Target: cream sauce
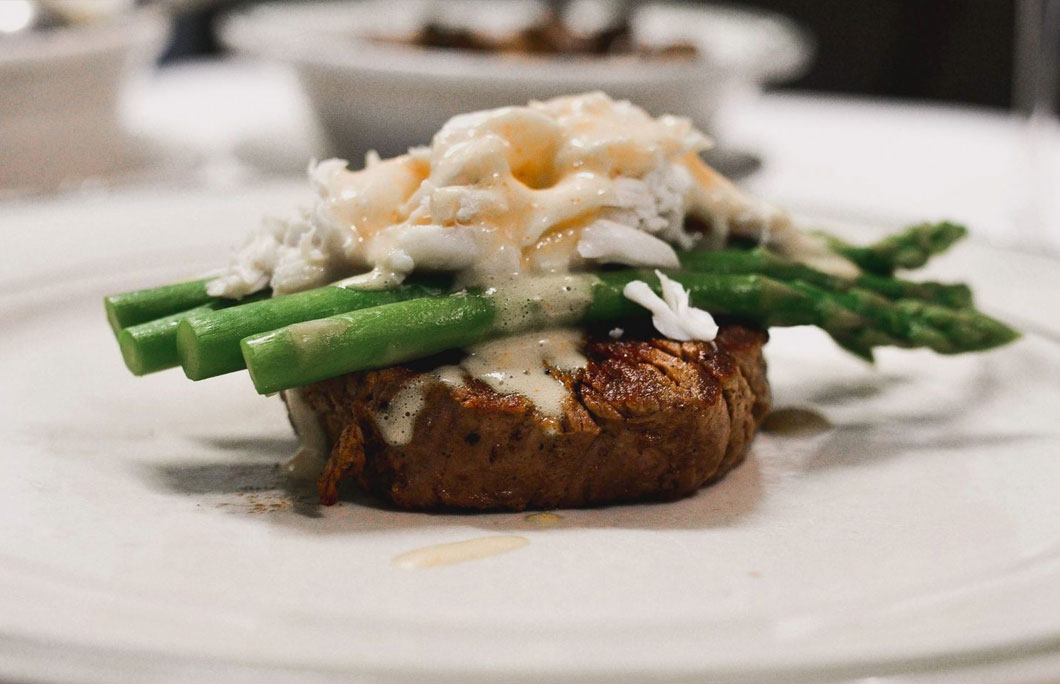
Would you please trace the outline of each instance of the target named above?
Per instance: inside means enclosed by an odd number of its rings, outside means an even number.
[[[425,390],[434,378],[430,375],[423,375],[405,384],[389,402],[386,408],[375,413],[375,419],[376,425],[385,441],[393,445],[407,445],[413,436],[415,421],[425,402]]]
[[[430,546],[403,553],[393,558],[393,564],[399,567],[409,569],[421,569],[454,564],[477,560],[513,551],[528,545],[530,541],[524,537],[512,535],[498,535]]]
[[[300,441],[299,449],[284,465],[283,469],[290,478],[301,480],[314,480],[320,477],[329,456],[327,437],[319,418],[305,400],[301,389],[291,389],[283,392],[293,426]]]
[[[563,404],[570,392],[556,374],[555,370],[568,371],[584,367],[587,361],[581,352],[583,345],[583,333],[578,330],[554,330],[520,335],[484,343],[470,348],[461,365],[472,377],[487,384],[499,394],[519,394],[529,399],[540,413],[549,418],[557,418],[561,415]]]
[[[451,387],[459,386],[465,383],[465,368],[450,365],[437,368],[406,383],[390,401],[385,409],[376,412],[376,425],[386,442],[393,445],[404,445],[410,442],[414,433],[415,421],[425,403],[425,393],[431,384],[436,381]]]
[[[376,412],[376,426],[387,443],[398,446],[410,443],[414,433],[416,420],[425,403],[425,392],[436,382],[458,387],[470,377],[483,382],[502,395],[519,394],[527,398],[553,427],[561,415],[564,402],[569,393],[556,371],[569,371],[586,366],[586,358],[582,355],[583,332],[572,329],[557,329],[512,336],[470,347],[458,366],[443,366],[421,375],[406,383],[389,402],[385,410]]]
[[[578,322],[592,301],[592,291],[597,281],[596,276],[551,275],[517,279],[506,279],[487,289],[486,294],[494,298],[497,315],[495,324],[500,330],[516,332],[528,329],[561,326]]]
[[[543,527],[548,527],[557,525],[562,521],[563,517],[555,513],[549,512],[541,512],[526,515],[524,519],[532,524]]]
[[[815,265],[838,274],[857,273],[851,264],[829,252],[820,240],[799,232],[787,214],[750,198],[701,161],[698,154],[712,143],[685,118],[670,116],[654,118],[636,106],[596,92],[455,116],[435,135],[431,145],[385,161],[371,155],[362,170],[350,171],[343,159],[311,164],[309,174],[316,196],[314,204],[292,220],[270,220],[236,252],[227,271],[207,286],[211,295],[239,297],[270,285],[276,295],[306,289],[364,274],[344,285],[365,288],[393,286],[417,268],[457,272],[462,283],[479,284],[498,277],[567,271],[597,262],[673,268],[677,260],[671,245],[690,248],[699,237],[683,228],[688,213],[710,225],[719,240],[729,233],[751,236],[793,258],[812,258]]]
[[[318,346],[329,337],[340,335],[349,328],[349,324],[340,318],[329,317],[320,319],[301,322],[290,325],[283,329],[289,336],[294,346],[301,350],[309,350]]]

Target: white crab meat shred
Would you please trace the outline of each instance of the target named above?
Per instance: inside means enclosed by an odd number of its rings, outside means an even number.
[[[576,270],[609,263],[648,267],[676,267],[676,249],[719,245],[729,233],[755,239],[778,252],[838,275],[857,274],[851,264],[829,252],[819,239],[797,231],[788,215],[747,196],[701,161],[698,154],[712,143],[685,118],[665,115],[656,118],[630,103],[596,92],[460,115],[447,122],[429,144],[388,160],[369,153],[363,169],[350,171],[345,160],[330,159],[308,166],[313,201],[292,218],[268,220],[236,250],[223,272],[207,286],[213,296],[242,297],[270,286],[275,294],[295,292],[342,280],[348,287],[389,287],[417,269],[452,271],[466,284],[480,284],[501,278]],[[690,216],[707,228],[706,234],[686,228]]]

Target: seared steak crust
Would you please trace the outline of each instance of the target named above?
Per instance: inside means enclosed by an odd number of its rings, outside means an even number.
[[[303,398],[319,416],[333,447],[318,488],[323,504],[337,501],[339,481],[353,477],[366,491],[404,508],[522,509],[573,507],[624,501],[679,498],[724,475],[742,460],[757,428],[771,406],[762,349],[767,333],[734,325],[723,326],[715,344],[652,338],[613,339],[591,336],[586,345],[587,367],[570,373],[557,372],[569,391],[560,419],[546,419],[522,395],[502,395],[474,379],[456,387],[432,380],[425,385],[425,406],[415,419],[412,441],[405,445],[389,445],[380,434],[375,420],[405,384],[422,374],[404,365],[351,374],[304,387]]]

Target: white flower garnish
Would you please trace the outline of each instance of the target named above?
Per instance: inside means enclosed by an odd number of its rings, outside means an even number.
[[[638,280],[628,283],[623,290],[624,296],[652,312],[652,321],[655,328],[664,336],[679,341],[697,340],[704,341],[714,341],[718,331],[718,326],[709,312],[690,306],[688,292],[682,285],[656,270],[663,296],[659,297],[646,282]]]

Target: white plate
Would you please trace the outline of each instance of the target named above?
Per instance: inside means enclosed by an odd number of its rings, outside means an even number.
[[[883,353],[875,370],[843,355],[813,330],[777,331],[768,349],[777,406],[811,406],[832,421],[833,429],[814,436],[759,435],[749,460],[719,484],[679,503],[562,512],[558,526],[538,527],[519,514],[437,515],[395,512],[360,501],[319,509],[309,492],[287,489],[275,468],[295,447],[278,400],[258,397],[242,374],[193,385],[176,371],[138,379],[126,374],[102,314],[100,295],[194,273],[224,260],[224,250],[265,211],[287,206],[305,191],[288,183],[239,192],[156,193],[140,190],[118,196],[5,206],[5,232],[14,245],[0,256],[0,465],[0,679],[107,681],[235,681],[348,681],[354,672],[371,681],[623,680],[818,681],[903,673],[918,680],[1011,681],[1060,675],[1060,457],[1060,352],[1055,261],[968,244],[935,272],[969,274],[986,309],[1006,312],[1032,329],[1018,344],[987,354],[942,359],[927,353]],[[504,555],[447,567],[409,571],[392,564],[394,556],[419,547],[495,534],[521,534],[531,543]]]

